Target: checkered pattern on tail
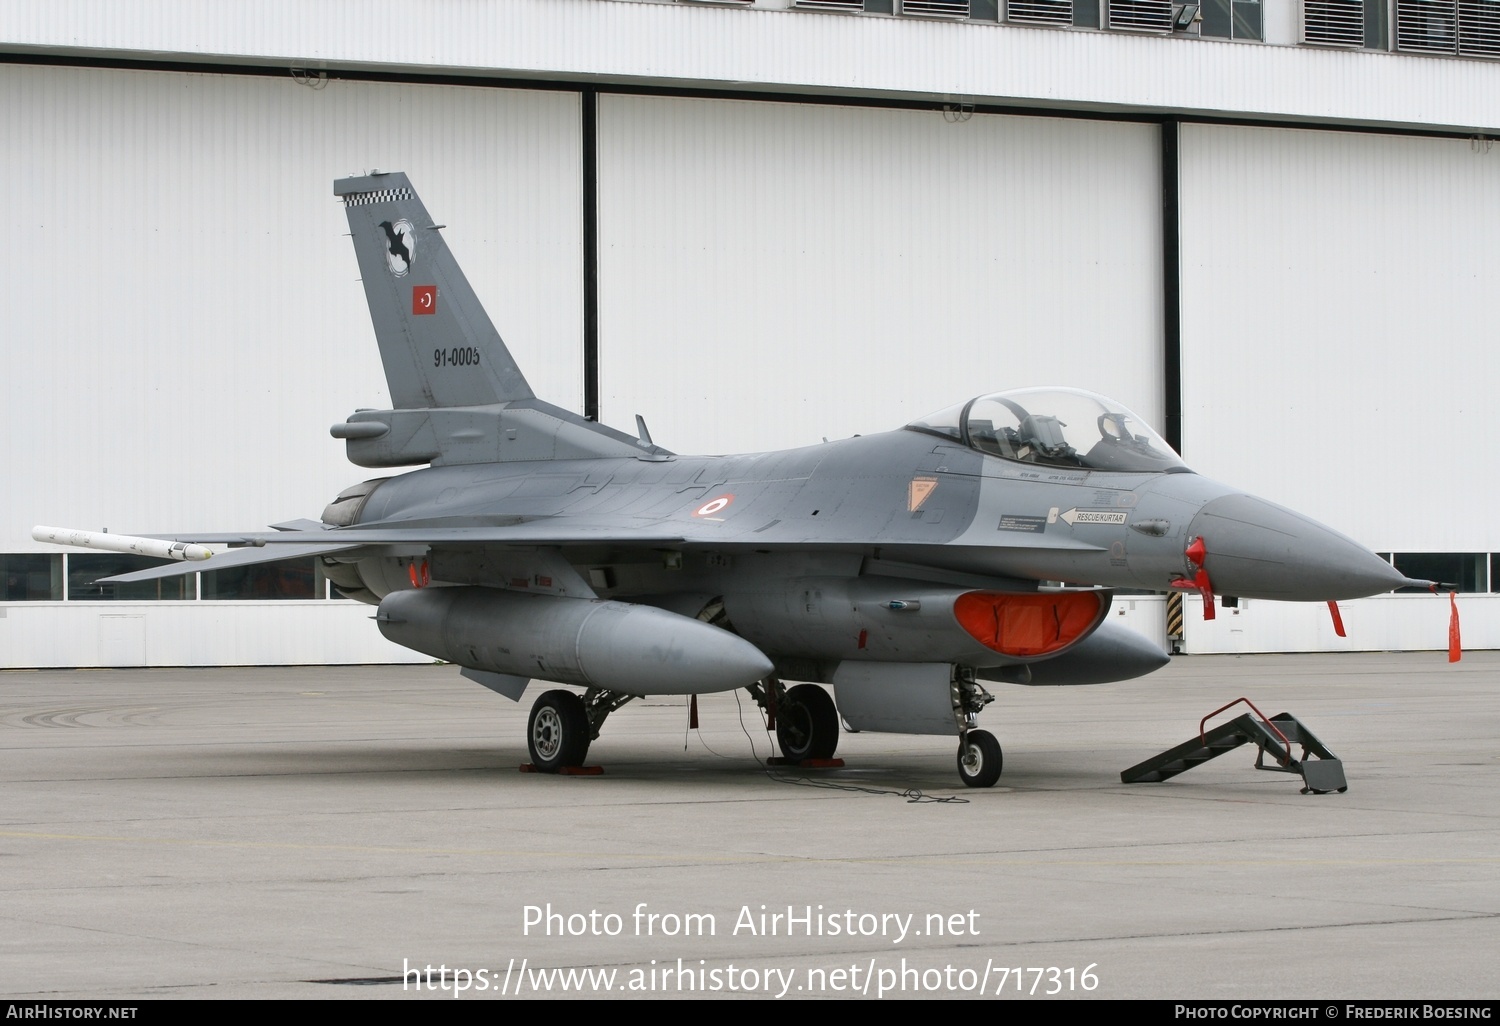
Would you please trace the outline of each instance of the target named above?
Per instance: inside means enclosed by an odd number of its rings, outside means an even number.
[[[408,188],[397,188],[377,190],[365,193],[353,193],[343,196],[346,207],[360,205],[407,200],[413,198],[413,191]]]

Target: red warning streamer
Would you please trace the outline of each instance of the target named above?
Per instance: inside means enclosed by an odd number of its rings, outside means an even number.
[[[1456,602],[1456,591],[1450,591],[1449,650],[1449,663],[1460,661],[1462,656],[1460,628],[1460,622]],[[1429,589],[1434,595],[1438,594],[1436,582],[1430,584]]]
[[[1459,615],[1456,603],[1456,592],[1450,592],[1449,651],[1449,663],[1460,661],[1462,656]]]
[[[1342,638],[1347,636],[1338,606],[1336,601],[1329,600],[1328,605],[1331,615],[1335,632],[1337,636]]]

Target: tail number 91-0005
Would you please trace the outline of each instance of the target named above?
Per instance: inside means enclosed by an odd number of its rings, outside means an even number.
[[[480,351],[473,347],[454,347],[456,348],[434,350],[434,367],[447,367],[478,366],[480,362]]]

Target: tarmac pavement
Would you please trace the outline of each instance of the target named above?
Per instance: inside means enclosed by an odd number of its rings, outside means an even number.
[[[981,792],[960,785],[952,738],[846,733],[839,770],[765,770],[770,745],[754,703],[732,694],[700,697],[700,730],[690,732],[685,699],[637,700],[613,715],[589,753],[602,776],[523,775],[525,718],[539,685],[518,706],[438,666],[0,672],[0,997],[15,999],[281,998],[499,1000],[538,996],[928,997],[1234,999],[1500,998],[1500,652],[1472,652],[1452,666],[1436,653],[1185,657],[1144,680],[1072,689],[991,685],[998,699],[980,719],[1006,750],[1001,785]],[[1256,771],[1250,746],[1163,783],[1122,785],[1119,771],[1195,735],[1202,715],[1238,697],[1299,717],[1344,761],[1348,793],[1304,796],[1298,776]]]

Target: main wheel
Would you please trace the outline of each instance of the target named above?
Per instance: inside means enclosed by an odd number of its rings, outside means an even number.
[[[800,684],[787,691],[785,701],[777,711],[777,738],[784,757],[800,762],[811,759],[830,759],[838,746],[839,720],[834,701],[824,689],[814,684]]]
[[[968,787],[991,787],[997,782],[1001,774],[1003,761],[1001,746],[993,735],[983,730],[970,730],[957,755],[957,766],[960,777]]]
[[[541,695],[534,705],[529,716],[527,734],[529,752],[533,766],[540,772],[555,773],[565,767],[575,767],[582,764],[591,740],[587,714],[582,699],[574,693],[563,690],[551,690]]]

